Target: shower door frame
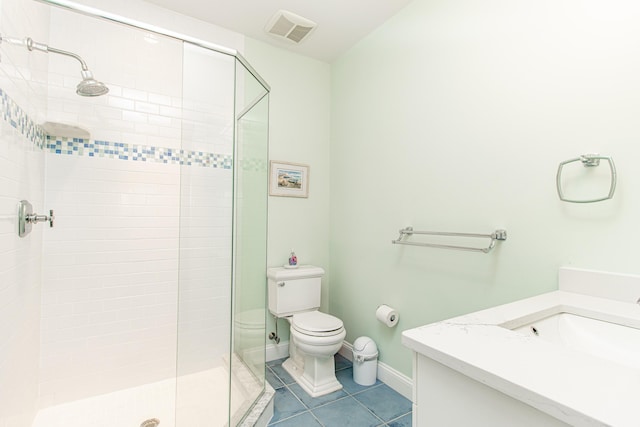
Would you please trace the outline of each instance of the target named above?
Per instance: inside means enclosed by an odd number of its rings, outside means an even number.
[[[247,299],[246,295],[242,297],[237,295],[238,290],[237,283],[248,285],[247,280],[239,279],[239,272],[238,265],[242,258],[238,253],[242,251],[239,244],[240,238],[237,224],[242,223],[240,201],[240,189],[242,169],[239,163],[248,160],[240,154],[244,149],[241,143],[245,142],[240,131],[240,123],[256,108],[263,102],[267,103],[266,130],[266,141],[263,167],[264,179],[262,192],[265,211],[264,224],[265,240],[263,248],[265,255],[264,263],[261,267],[260,271],[266,272],[266,259],[268,224],[268,179],[267,175],[268,155],[268,119],[269,91],[266,90],[253,99],[236,114],[234,121],[234,145],[233,212],[232,275],[232,326],[230,347],[233,361],[237,345],[238,326],[235,322],[239,307],[237,303]],[[236,422],[236,425],[251,426],[266,413],[264,411],[275,392],[267,386],[266,377],[266,300],[267,296],[266,275],[264,274],[264,283],[260,284],[257,277],[253,280],[249,280],[251,289],[255,291],[257,286],[262,289],[261,303],[263,311],[262,316],[262,355],[260,363],[261,373],[250,372],[249,376],[262,384],[261,392],[251,402],[250,406],[243,416],[243,420],[239,420],[232,411],[233,397],[230,390],[229,408],[230,422]],[[242,363],[252,371],[251,367],[255,369],[258,362],[252,363],[242,358]],[[238,110],[238,92],[234,97],[236,103],[235,109]],[[240,84],[236,80],[235,89],[237,90]],[[238,79],[238,74],[236,68],[236,79]],[[230,370],[233,374],[233,365]],[[258,157],[252,160],[260,160]]]
[[[152,32],[186,42],[223,54],[235,57],[253,76],[265,89],[269,93],[271,89],[269,85],[257,72],[251,65],[237,50],[212,43],[180,33],[132,19],[91,7],[64,0],[35,0],[42,3],[60,7],[69,10],[90,16],[95,18],[99,18],[126,25],[143,30]]]

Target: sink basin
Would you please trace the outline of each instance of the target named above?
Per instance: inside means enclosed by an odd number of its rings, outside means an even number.
[[[640,369],[640,329],[565,312],[561,312],[511,329],[524,334],[542,339],[569,349],[589,354],[636,369]]]

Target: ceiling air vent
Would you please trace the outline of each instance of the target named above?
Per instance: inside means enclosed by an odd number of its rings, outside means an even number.
[[[290,40],[295,43],[299,43],[309,35],[315,28],[317,24],[314,22],[288,11],[280,10],[269,20],[265,29],[269,34]]]

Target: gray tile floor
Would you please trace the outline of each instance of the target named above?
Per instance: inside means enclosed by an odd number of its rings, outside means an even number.
[[[274,404],[274,415],[269,426],[286,427],[315,427],[319,426],[332,427],[344,427],[348,426],[363,427],[371,426],[410,427],[412,422],[412,406],[411,402],[380,381],[371,386],[361,386],[353,381],[353,370],[352,363],[340,355],[335,355],[336,376],[343,386],[343,389],[327,395],[312,399],[292,378],[281,366],[285,358],[267,363],[267,379],[276,392]]]

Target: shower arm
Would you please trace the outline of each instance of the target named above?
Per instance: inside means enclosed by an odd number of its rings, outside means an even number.
[[[24,39],[20,39],[13,37],[9,37],[0,35],[0,42],[6,42],[15,45],[21,45],[26,47],[30,52],[35,50],[47,53],[51,52],[54,53],[67,56],[74,58],[80,62],[83,72],[89,71],[88,67],[84,60],[78,55],[74,53],[51,47],[45,44],[36,42],[32,38],[28,37]]]
[[[30,52],[34,51],[49,52],[66,56],[76,59],[80,63],[82,80],[77,86],[76,91],[78,95],[90,97],[104,95],[109,92],[109,88],[102,82],[95,80],[92,73],[83,59],[78,55],[72,52],[67,51],[51,47],[43,43],[35,42],[32,38],[28,37],[23,39],[3,36],[0,33],[0,43],[4,42],[25,47]]]
[[[37,50],[48,53],[49,52],[55,53],[67,56],[74,58],[80,62],[83,71],[89,71],[88,67],[84,60],[78,55],[71,52],[51,47],[45,44],[36,42],[29,37],[24,40],[24,43],[29,51]]]

